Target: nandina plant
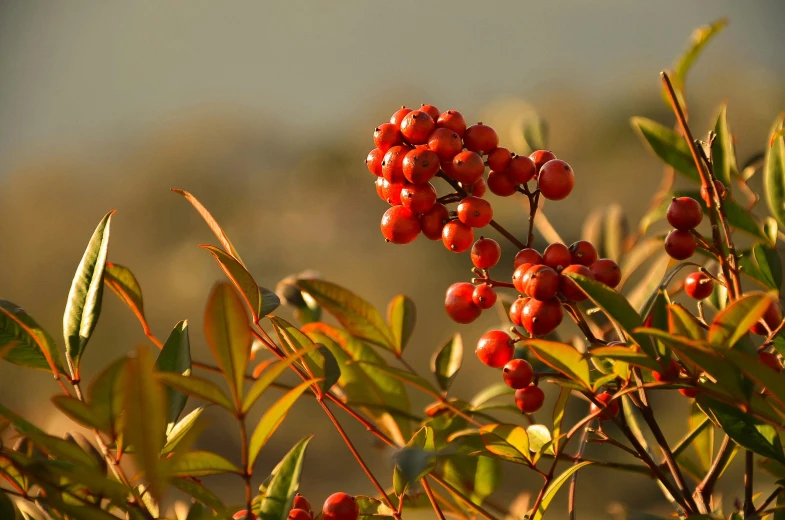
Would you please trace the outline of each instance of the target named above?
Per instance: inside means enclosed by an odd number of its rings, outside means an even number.
[[[82,430],[61,437],[41,430],[18,413],[0,404],[0,518],[48,519],[175,518],[162,505],[172,487],[193,498],[180,519],[353,520],[376,517],[399,520],[411,510],[426,509],[439,518],[542,518],[559,493],[567,499],[571,518],[598,505],[576,503],[579,470],[587,466],[646,475],[679,517],[752,518],[781,515],[785,507],[785,456],[780,438],[785,425],[785,381],[781,375],[785,341],[779,295],[783,271],[775,248],[785,225],[785,147],[782,115],[774,122],[764,156],[739,168],[724,106],[705,139],[696,139],[686,117],[684,81],[687,70],[707,41],[724,25],[722,21],[699,30],[673,71],[662,74],[663,91],[677,121],[674,129],[640,117],[632,123],[645,142],[666,164],[663,184],[634,233],[624,235],[618,212],[601,209],[586,221],[583,239],[566,246],[543,214],[541,201],[560,201],[570,196],[588,176],[545,147],[539,121],[523,132],[532,149],[510,152],[488,124],[469,125],[461,112],[424,105],[416,110],[401,108],[375,130],[367,162],[380,197],[389,205],[380,227],[387,241],[404,245],[422,235],[472,259],[472,273],[446,289],[445,312],[458,324],[469,324],[488,308],[501,310],[505,322],[479,339],[475,351],[482,364],[499,372],[499,382],[470,398],[455,384],[465,351],[458,332],[435,350],[428,375],[423,375],[403,357],[417,319],[414,302],[402,294],[391,299],[385,319],[371,304],[338,284],[302,275],[281,280],[273,292],[259,285],[214,217],[188,191],[174,190],[195,208],[215,234],[218,245],[203,245],[227,279],[214,285],[206,304],[203,330],[214,360],[192,360],[187,321],[179,322],[162,342],[147,325],[140,286],[129,268],[109,261],[110,212],[99,222],[79,264],[66,302],[61,345],[18,305],[0,300],[0,357],[16,365],[50,372],[54,380],[52,405]],[[307,429],[268,476],[254,472],[259,454],[298,399],[311,397],[321,407],[370,481],[369,496],[352,496],[337,490],[322,503],[297,493],[311,437]],[[121,298],[140,322],[151,344],[115,361],[87,382],[79,370],[100,314],[105,286]],[[208,404],[223,410],[235,422],[242,449],[233,460],[193,447],[204,425],[199,417]],[[488,499],[500,485],[503,465],[519,466],[539,479],[539,488],[524,490],[511,506]],[[494,220],[495,197],[523,197],[528,203],[528,233],[521,239]],[[671,411],[653,406],[652,394],[691,403],[682,438],[666,437],[659,421]],[[371,439],[395,449],[394,470],[388,475],[374,475],[354,445]],[[215,474],[235,474],[246,495],[242,504],[228,504],[201,480]],[[734,458],[742,462],[745,477],[737,483],[738,495],[723,503],[715,489]],[[758,197],[746,183],[762,167],[769,216],[752,213]],[[254,425],[247,419],[261,395],[274,389],[285,392]],[[410,390],[434,399],[421,416],[411,409]],[[368,430],[366,439],[350,439],[342,425],[356,420]],[[295,309],[296,325],[274,314],[282,303]],[[585,448],[595,443],[608,446],[607,457],[591,458]],[[498,239],[509,241],[518,252],[505,260]],[[277,381],[287,371],[302,381],[292,388]],[[694,188],[673,191],[677,174]],[[760,486],[759,472],[769,473],[777,484]],[[554,406],[544,410],[546,389],[557,395]],[[537,232],[550,244],[541,250],[533,248]],[[664,219],[671,229],[666,233],[653,230]],[[189,398],[200,404],[183,416]],[[323,311],[334,317],[336,325],[321,320]],[[220,385],[206,373],[223,376]]]

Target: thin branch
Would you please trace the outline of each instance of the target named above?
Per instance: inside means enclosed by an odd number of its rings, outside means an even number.
[[[752,451],[746,449],[745,456],[744,493],[744,503],[743,510],[745,518],[750,518],[754,515],[755,511],[753,500],[753,487],[754,465],[754,455]]]
[[[445,520],[445,516],[441,510],[437,500],[434,494],[426,477],[424,477],[421,481],[424,489],[439,520]]]

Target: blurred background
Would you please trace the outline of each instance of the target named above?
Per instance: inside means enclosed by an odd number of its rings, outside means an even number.
[[[372,130],[401,105],[434,104],[497,127],[503,145],[518,140],[521,117],[534,111],[550,123],[550,147],[576,169],[576,188],[568,202],[547,204],[546,213],[568,244],[578,238],[584,217],[594,208],[618,202],[634,224],[660,181],[662,167],[630,130],[629,117],[642,114],[670,126],[674,118],[660,97],[659,71],[673,64],[694,28],[728,15],[731,25],[712,42],[687,79],[691,121],[698,135],[709,129],[720,103],[726,100],[741,162],[763,149],[771,122],[782,109],[785,80],[785,6],[782,2],[571,0],[547,2],[398,1],[274,2],[145,1],[130,3],[10,1],[0,4],[0,296],[21,305],[58,338],[64,304],[75,269],[96,223],[109,209],[116,209],[109,260],[132,268],[144,289],[146,312],[156,335],[164,339],[177,320],[189,318],[194,358],[210,358],[201,333],[203,305],[212,284],[222,276],[212,258],[196,246],[216,242],[195,211],[168,189],[178,187],[192,192],[216,215],[260,283],[271,288],[284,276],[312,267],[329,280],[348,286],[381,308],[399,291],[415,298],[420,322],[406,355],[411,363],[426,373],[431,354],[456,328],[442,311],[445,287],[469,276],[469,255],[458,256],[423,238],[404,248],[384,243],[378,225],[386,206],[377,196],[363,160],[372,146]],[[372,494],[373,490],[315,403],[302,401],[262,453],[257,471],[265,475],[285,451],[306,433],[318,433],[308,457],[302,491],[317,504],[333,491]],[[587,468],[579,487],[578,502],[585,518],[618,518],[623,507],[668,510],[652,480]],[[101,320],[85,356],[85,376],[146,340],[134,316],[107,290]],[[56,390],[49,377],[0,363],[0,394],[5,405],[29,412],[37,424],[59,432],[67,425],[48,408],[30,406]],[[467,398],[498,379],[498,373],[483,368],[471,353],[478,336],[499,322],[489,311],[473,324],[460,328],[466,347],[465,366],[454,387],[456,396]],[[210,411],[203,447],[237,458],[236,434],[219,412]],[[347,420],[348,430],[388,486],[391,481],[389,452],[377,457],[371,437]],[[492,499],[506,505],[522,490],[540,486],[531,473],[505,468],[505,484]],[[494,203],[498,219],[517,234],[526,231],[522,202],[514,198]],[[686,404],[674,396],[660,412],[674,420],[666,429],[675,441],[685,430]],[[216,480],[229,502],[241,500],[242,490],[234,479]],[[729,507],[741,486],[740,476],[723,487]],[[412,395],[416,410],[429,401]]]

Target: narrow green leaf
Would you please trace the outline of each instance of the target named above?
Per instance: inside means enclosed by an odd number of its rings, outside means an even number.
[[[571,394],[571,390],[567,388],[562,388],[561,390],[553,411],[553,447],[554,451],[558,451],[560,445],[562,425],[568,401]]]
[[[262,315],[262,297],[260,288],[252,276],[246,269],[241,262],[234,257],[223,250],[214,246],[206,245],[202,245],[201,247],[211,253],[221,269],[234,285],[243,297],[251,313],[254,322],[258,322]]]
[[[483,503],[484,499],[494,492],[502,482],[502,468],[501,461],[495,458],[484,456],[455,454],[455,455],[439,456],[442,463],[442,474],[443,478],[470,498],[472,502],[479,505]]]
[[[270,319],[275,331],[279,338],[282,347],[291,355],[301,351],[305,352],[303,359],[312,377],[321,379],[319,386],[323,391],[329,390],[340,378],[341,370],[333,354],[321,345],[316,345],[305,333],[279,317],[273,315]]]
[[[710,327],[708,337],[709,343],[713,348],[731,349],[743,336],[747,334],[750,328],[761,319],[772,301],[770,297],[763,293],[750,292],[734,302],[718,314],[714,319]]]
[[[182,454],[174,459],[175,463],[167,464],[168,459],[164,459],[162,463],[162,470],[168,475],[176,477],[200,477],[210,475],[229,473],[242,474],[242,470],[224,457],[209,451],[191,451]]]
[[[418,375],[409,372],[385,365],[361,361],[357,363],[365,367],[371,367],[384,372],[433,396],[438,397],[439,393],[437,389],[433,387],[433,385],[423,378]]]
[[[544,447],[547,452],[551,447],[552,437],[551,433],[546,426],[541,424],[532,424],[526,428],[529,441],[529,448],[531,452],[538,453],[543,450]]]
[[[549,130],[547,122],[538,115],[534,113],[524,118],[521,130],[522,130],[521,136],[527,148],[529,153],[539,150],[544,150],[548,149],[548,136]]]
[[[144,313],[143,297],[141,287],[133,273],[127,267],[109,262],[107,260],[104,273],[104,284],[112,290],[132,311],[142,325],[144,333],[149,336],[151,333],[150,328]]]
[[[460,334],[454,334],[435,354],[431,360],[431,370],[435,375],[442,391],[446,392],[451,385],[461,366],[463,358],[463,344]]]
[[[292,390],[287,393],[267,410],[259,422],[250,439],[248,469],[252,468],[255,461],[260,451],[264,446],[283,421],[287,413],[297,400],[316,380],[308,380],[300,384]]]
[[[411,486],[411,485],[430,473],[436,466],[434,430],[431,426],[422,426],[407,443],[405,447],[397,452],[394,457],[395,461],[394,481],[396,481],[394,486],[399,495]]]
[[[388,306],[387,312],[389,325],[395,340],[395,354],[399,357],[406,346],[412,334],[416,324],[416,308],[413,300],[407,296],[401,294],[393,298]]]
[[[668,330],[673,334],[683,336],[693,340],[700,340],[704,339],[705,331],[695,317],[691,314],[683,307],[677,304],[672,304],[667,306],[668,318]]]
[[[164,345],[156,361],[155,368],[160,372],[169,372],[186,376],[191,374],[191,357],[187,321],[179,321],[175,326]],[[168,409],[167,416],[167,432],[171,431],[178,419],[187,401],[187,395],[172,389],[168,388],[166,393]]]
[[[604,223],[603,246],[604,257],[609,258],[617,262],[620,260],[622,252],[623,242],[627,232],[627,219],[621,206],[617,204],[611,204],[606,210]]]
[[[513,395],[515,391],[505,384],[506,383],[499,382],[490,385],[476,394],[470,403],[473,409],[481,406],[493,399],[502,396]]]
[[[178,189],[172,189],[172,191],[183,196],[192,205],[207,224],[210,229],[218,239],[224,250],[233,256],[236,260],[242,264],[241,258],[222,228],[206,208],[190,193],[186,191]]]
[[[615,361],[620,361],[653,370],[658,371],[662,368],[658,362],[644,354],[633,350],[629,347],[619,346],[607,346],[605,347],[599,347],[595,348],[590,351],[592,357],[602,359],[609,359]]]
[[[17,305],[5,300],[0,300],[0,357],[11,363],[21,366],[43,370],[51,370],[56,377],[63,369],[60,354],[53,339],[36,321]]]
[[[218,405],[227,410],[233,410],[234,406],[223,390],[210,380],[205,379],[192,375],[188,376],[172,373],[164,373],[162,372],[157,374],[157,379],[163,384],[169,387],[202,400]]]
[[[92,468],[98,468],[93,458],[74,442],[61,438],[38,432],[30,431],[25,434],[39,449],[53,458],[72,463],[79,467]]]
[[[759,243],[754,245],[752,249],[741,252],[739,262],[742,273],[752,278],[768,289],[773,289],[779,292],[782,284],[782,265],[778,254],[775,249]]]
[[[125,358],[121,358],[111,363],[94,377],[88,389],[88,401],[92,410],[101,421],[103,426],[100,430],[115,436],[115,423],[123,410],[123,394],[121,386],[122,380],[125,376],[127,365]]]
[[[692,32],[687,49],[679,58],[674,67],[673,79],[677,82],[681,91],[683,90],[687,74],[696,60],[710,40],[728,25],[728,18],[722,18],[712,23],[699,27]]]
[[[177,446],[193,428],[197,420],[201,415],[205,408],[206,407],[197,407],[189,413],[173,426],[167,433],[166,442],[162,450],[162,456],[172,452]]]
[[[317,344],[318,353],[323,357],[324,369],[324,374],[323,379],[319,384],[320,388],[325,392],[329,391],[339,380],[341,375],[341,369],[336,359],[329,349],[326,346]]]
[[[103,422],[86,403],[70,396],[62,395],[57,395],[52,397],[52,402],[61,412],[74,421],[87,428],[103,430],[105,426]]]
[[[591,389],[591,385],[588,360],[571,345],[545,340],[535,340],[524,340],[523,346],[530,348],[538,359],[583,386],[587,389]]]
[[[246,413],[267,388],[292,365],[296,361],[302,356],[316,349],[320,346],[315,344],[299,351],[294,354],[290,355],[284,360],[277,361],[265,368],[259,377],[253,384],[246,395],[243,402],[242,411]]]
[[[95,230],[75,274],[68,297],[63,320],[63,327],[66,350],[66,354],[73,376],[78,377],[80,359],[94,329],[100,314],[103,289],[104,272],[108,249],[110,230],[110,223],[114,210],[104,216]]]
[[[695,183],[700,183],[700,178],[687,143],[684,137],[663,125],[649,119],[641,117],[633,117],[631,121],[634,129],[655,154],[666,163]]]
[[[17,519],[17,508],[5,492],[0,491],[0,518],[11,520]]]
[[[775,400],[779,405],[782,410],[785,410],[785,380],[780,373],[776,372],[759,360],[757,356],[753,356],[736,349],[725,351],[725,357],[733,363],[748,376],[770,392],[769,397]]]
[[[713,171],[716,177],[728,188],[730,188],[732,177],[738,176],[738,170],[732,134],[729,129],[727,119],[727,105],[723,104],[720,109],[714,129],[715,137],[712,147],[712,151]]]
[[[691,444],[698,458],[700,466],[700,473],[705,474],[709,469],[713,460],[714,450],[714,429],[707,417],[699,407],[696,402],[692,402],[690,413],[688,420],[688,428],[692,431],[697,431]]]
[[[313,436],[308,436],[297,443],[278,464],[273,470],[261,500],[259,515],[260,520],[286,520],[294,497],[299,489],[300,479],[306,448]]]
[[[778,137],[773,139],[770,146],[766,148],[763,175],[764,188],[766,200],[771,214],[776,220],[780,227],[785,227],[785,138]],[[785,121],[785,114],[779,116],[773,125],[770,134],[770,141],[782,128]]]
[[[394,512],[383,502],[377,499],[366,496],[358,495],[354,497],[359,509],[360,519],[365,520],[375,519],[380,520],[393,518]]]
[[[262,299],[260,315],[265,316],[269,315],[281,305],[281,301],[277,294],[270,290],[260,286],[261,297]]]
[[[479,432],[483,443],[487,450],[508,460],[524,464],[529,464],[531,460],[529,438],[526,429],[521,426],[510,424],[488,424],[480,428]]]
[[[575,464],[566,470],[552,481],[548,486],[544,493],[543,498],[537,510],[533,512],[533,516],[531,516],[531,520],[541,520],[546,510],[559,490],[569,479],[574,473],[583,467],[592,463],[587,461]]]
[[[203,485],[187,478],[172,478],[172,484],[179,489],[217,512],[225,511],[225,507],[218,497]],[[189,516],[187,520],[192,520]]]

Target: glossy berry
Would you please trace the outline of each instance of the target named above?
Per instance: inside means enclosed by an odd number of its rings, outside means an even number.
[[[481,156],[475,152],[471,151],[463,151],[455,156],[452,161],[451,176],[456,180],[462,183],[471,184],[478,180],[483,175],[485,167]]]
[[[494,194],[501,197],[507,197],[513,195],[517,190],[517,186],[510,178],[505,171],[501,172],[497,171],[490,171],[487,180],[488,189]]]
[[[384,184],[386,181],[381,177],[377,177],[375,183],[376,192],[377,194],[382,200],[386,201],[386,197],[384,195],[383,190]]]
[[[543,259],[542,255],[534,249],[530,248],[524,248],[519,251],[514,258],[514,267],[516,268],[520,265],[525,263],[529,263],[534,265],[543,264]]]
[[[477,197],[483,197],[486,192],[487,186],[486,182],[482,177],[467,187],[466,189],[468,193]]]
[[[524,306],[528,298],[517,298],[511,305],[509,311],[509,317],[513,324],[517,326],[522,326],[521,317],[521,313]]]
[[[543,197],[550,200],[562,200],[570,194],[574,186],[574,173],[570,165],[563,161],[557,159],[545,163],[539,171],[538,182],[538,186]]]
[[[599,259],[590,265],[590,270],[595,279],[600,282],[611,288],[617,287],[621,280],[622,273],[620,268],[616,262],[610,259]]]
[[[723,199],[726,197],[726,189],[723,183],[719,180],[715,180],[714,183],[715,188],[717,191],[720,198]],[[703,186],[701,186],[700,193],[701,198],[703,199],[707,206],[710,205],[710,194],[708,190]]]
[[[430,115],[434,122],[439,118],[440,112],[438,108],[432,105],[426,104],[422,104],[419,110],[425,112]]]
[[[377,148],[384,152],[393,146],[398,145],[402,143],[402,136],[397,127],[391,123],[384,123],[375,128],[373,138]]]
[[[671,357],[668,363],[661,371],[652,371],[652,375],[655,380],[659,382],[670,382],[675,380],[678,378],[681,371],[681,368],[677,361]]]
[[[354,497],[345,493],[339,492],[328,497],[323,506],[322,513],[323,520],[358,520],[360,511],[359,506]]]
[[[388,182],[395,183],[400,183],[406,181],[403,171],[403,162],[405,157],[410,150],[410,148],[403,146],[393,146],[385,153],[382,164],[382,175]]]
[[[400,131],[400,125],[404,118],[408,113],[412,112],[412,109],[403,106],[393,114],[390,119],[390,123],[394,124]]]
[[[600,402],[604,407],[604,411],[599,416],[600,420],[603,421],[608,420],[619,413],[619,400],[612,400],[613,395],[607,392],[604,392],[596,395],[596,400]],[[591,414],[596,412],[601,408],[592,402],[590,409]]]
[[[496,303],[497,295],[494,289],[490,285],[482,284],[475,287],[472,299],[475,304],[482,309],[490,309]]]
[[[494,368],[500,368],[507,364],[513,358],[514,350],[514,345],[512,340],[508,333],[500,330],[493,330],[483,335],[478,342],[475,352],[480,361],[487,366]]]
[[[499,143],[499,137],[495,130],[491,127],[480,122],[467,128],[463,136],[465,147],[469,150],[485,155],[497,148]]]
[[[458,219],[465,224],[473,228],[480,228],[489,224],[493,217],[493,211],[490,203],[483,199],[474,196],[464,197],[457,207],[457,211]]]
[[[697,248],[697,243],[695,237],[689,231],[673,230],[666,237],[664,245],[665,250],[668,255],[677,260],[685,260],[693,255]]]
[[[687,295],[696,300],[702,300],[707,298],[712,294],[714,287],[714,282],[709,276],[701,272],[695,272],[687,276],[684,283],[684,289]]]
[[[424,236],[430,240],[441,240],[444,226],[449,220],[449,212],[445,205],[436,202],[430,210],[423,214],[420,218],[421,229]]]
[[[381,223],[381,231],[387,241],[397,244],[404,244],[412,242],[419,234],[421,229],[419,220],[416,215],[406,208],[402,206],[395,206],[388,209],[384,214]]]
[[[440,115],[436,122],[436,128],[446,128],[456,133],[461,137],[463,137],[466,130],[466,120],[460,112],[453,110],[448,110]]]
[[[293,502],[292,509],[301,509],[308,512],[311,512],[313,508],[308,500],[304,497],[298,493],[294,496]]]
[[[552,268],[545,265],[532,266],[529,270],[529,280],[526,285],[527,293],[529,296],[537,300],[544,301],[549,300],[555,297],[560,287],[560,275]]]
[[[441,161],[450,161],[459,153],[463,150],[463,144],[460,136],[452,130],[445,128],[437,128],[429,136],[427,145],[429,149],[436,153]]]
[[[292,508],[289,512],[287,520],[313,520],[310,512],[302,509],[296,508]]]
[[[511,388],[516,389],[521,389],[527,387],[531,384],[533,377],[533,370],[531,365],[526,360],[520,359],[512,359],[506,364],[504,366],[502,371],[504,383]]]
[[[487,161],[488,165],[491,170],[500,171],[506,170],[512,159],[512,153],[506,148],[502,147],[498,147],[488,154]]]
[[[401,192],[401,199],[402,205],[414,213],[419,215],[425,213],[431,209],[436,202],[437,194],[433,185],[429,183],[423,184],[409,184],[404,187]]]
[[[445,247],[451,251],[458,253],[464,252],[470,249],[474,240],[474,232],[472,228],[461,222],[453,220],[448,222],[443,228],[442,233],[442,240]]]
[[[552,160],[556,160],[556,156],[551,151],[545,150],[537,150],[530,154],[529,156],[535,164],[537,173],[539,172],[543,165]]]
[[[544,400],[544,392],[538,387],[533,385],[516,390],[514,398],[516,405],[522,413],[529,414],[537,412],[542,407]]]
[[[666,216],[667,220],[671,226],[678,230],[687,231],[694,229],[700,224],[703,218],[703,212],[701,206],[695,199],[688,197],[674,197],[671,202],[667,210]]]
[[[483,237],[482,237],[474,243],[471,250],[471,259],[474,266],[480,269],[487,269],[496,265],[500,259],[501,253],[500,245],[495,240]]]
[[[234,520],[257,520],[257,516],[253,513],[246,510],[240,510],[235,513],[232,518]]]
[[[579,240],[570,245],[569,249],[571,254],[571,264],[578,264],[586,266],[591,266],[598,258],[598,252],[591,242],[584,240]]]
[[[373,174],[378,177],[382,176],[382,163],[384,155],[384,152],[377,148],[375,148],[368,153],[366,160],[366,165],[369,171]]]
[[[412,145],[423,144],[427,142],[428,138],[435,128],[435,123],[432,117],[427,113],[419,110],[415,110],[407,114],[403,119],[400,126],[400,131],[405,141]]]
[[[507,174],[514,183],[519,184],[524,184],[534,178],[537,170],[534,162],[528,156],[515,156],[510,162],[507,168]]]
[[[541,336],[549,334],[557,328],[563,319],[563,310],[561,304],[558,300],[554,299],[546,301],[541,301],[530,298],[523,307],[521,314],[521,318],[522,326],[531,334],[535,336]]]
[[[782,366],[776,354],[769,352],[758,352],[759,361],[773,370],[778,373],[782,370]]]
[[[679,390],[679,394],[680,393],[684,396],[691,399],[697,397],[698,394],[699,396],[700,390],[696,388],[682,388],[680,389]]]
[[[530,278],[527,274],[528,272],[535,264],[525,263],[516,267],[513,273],[512,282],[515,288],[521,295],[528,295],[528,289],[527,285]]]
[[[392,183],[383,178],[382,177],[381,190],[381,195],[382,199],[392,206],[396,206],[401,205],[401,192],[405,185],[403,182]]]
[[[576,264],[571,264],[562,270],[560,277],[560,283],[559,292],[568,300],[579,302],[588,299],[588,297],[576,283],[576,282],[567,276],[567,274],[574,273],[594,280],[594,276],[590,269],[584,265]]]
[[[568,247],[560,243],[553,243],[547,246],[542,255],[543,263],[554,269],[558,272],[572,263],[572,255]]]
[[[402,162],[401,169],[406,180],[414,184],[424,184],[430,181],[438,172],[440,165],[439,158],[435,152],[427,149],[414,149],[407,152]]]
[[[773,299],[769,306],[765,312],[762,321],[765,322],[769,330],[774,331],[778,326],[782,320],[782,313],[778,304]],[[763,335],[768,335],[769,333],[760,320],[750,329],[754,334]]]
[[[481,315],[482,310],[473,301],[474,286],[470,283],[466,282],[460,282],[454,284],[449,287],[446,293],[445,304],[445,310],[452,320],[461,324],[467,324],[472,322]]]

